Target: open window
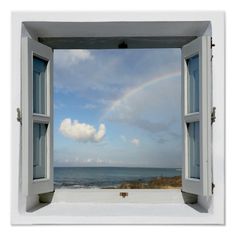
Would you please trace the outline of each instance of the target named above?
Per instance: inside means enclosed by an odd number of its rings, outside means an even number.
[[[183,191],[204,196],[210,196],[212,193],[211,142],[211,124],[212,102],[211,70],[211,38],[206,36],[195,39],[195,40],[183,46],[182,51],[182,110],[183,124],[184,146],[184,155],[182,173],[182,181]]]
[[[225,54],[224,50],[225,38],[225,16],[223,12],[140,12],[136,13],[126,12],[101,13],[95,12],[56,13],[14,12],[12,16],[12,124],[11,195],[11,218],[12,224],[134,224],[224,224],[225,198],[225,145],[224,141],[225,121]],[[53,181],[56,175],[52,162],[57,159],[53,155],[53,138],[60,137],[53,135],[53,124],[58,118],[53,113],[53,83],[52,60],[56,61],[56,50],[79,49],[124,49],[127,45],[129,49],[176,48],[182,55],[182,78],[178,77],[178,84],[182,89],[182,104],[177,106],[183,108],[181,113],[179,109],[179,126],[182,131],[180,150],[184,152],[181,171],[182,179],[182,191],[178,189],[67,189],[55,188]],[[215,123],[211,124],[215,119],[213,106],[217,108],[217,118]],[[99,127],[96,121],[87,123],[95,127]],[[187,195],[191,200],[191,204],[186,204],[185,199]],[[181,68],[181,55],[179,55],[179,72]],[[166,96],[173,96],[172,91],[168,94],[163,90]],[[211,37],[216,46],[212,48]],[[155,98],[149,102],[159,102]],[[174,149],[168,141],[169,149]],[[165,108],[174,111],[169,105]],[[93,74],[95,67],[90,67]],[[211,69],[214,79],[212,83]],[[79,119],[77,115],[71,119]],[[214,194],[211,190],[215,185]],[[177,104],[173,101],[173,107]]]
[[[54,188],[53,181],[53,85],[52,63],[53,57],[53,52],[51,48],[32,39],[26,38],[23,41],[22,53],[23,52],[22,111],[23,149],[23,187],[25,195],[31,195],[51,192]],[[182,188],[184,192],[205,196],[212,195],[211,151],[211,113],[212,109],[211,98],[211,38],[205,36],[195,39],[182,47],[182,110],[184,149],[184,153],[182,173]]]
[[[22,42],[22,122],[22,151],[23,155],[22,164],[22,179],[23,193],[27,196],[54,191],[53,190],[53,120],[53,95],[53,79],[52,66],[53,54],[52,49],[34,40],[25,37]]]

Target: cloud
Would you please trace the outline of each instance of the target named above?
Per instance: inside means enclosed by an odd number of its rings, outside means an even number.
[[[168,121],[164,122],[152,122],[148,120],[141,119],[137,118],[129,117],[120,118],[119,117],[112,119],[108,119],[109,121],[113,121],[123,123],[130,124],[128,125],[134,126],[149,132],[152,133],[166,132],[168,130],[171,123],[172,119]]]
[[[135,138],[131,140],[131,143],[137,146],[139,146],[140,142],[140,140],[136,138]]]
[[[56,102],[58,103],[54,103],[54,109],[56,110],[63,109],[65,107],[64,103],[60,102]]]
[[[90,104],[86,104],[82,107],[85,109],[92,110],[97,108],[97,105],[93,104],[88,103]]]
[[[100,124],[98,132],[94,134],[94,141],[97,142],[101,141],[105,135],[106,129],[104,124]]]
[[[75,120],[73,121],[69,118],[67,118],[62,121],[59,129],[62,134],[66,137],[76,140],[80,142],[100,142],[104,137],[106,132],[106,128],[104,124],[100,124],[99,127],[98,131],[91,125],[84,123],[79,123],[79,121]]]
[[[124,89],[131,88],[148,80],[157,75],[162,75],[169,72],[170,68],[174,71],[180,68],[181,54],[179,49],[142,49],[144,50],[136,49],[124,51],[118,50],[55,50],[54,57],[54,67],[55,75],[54,84],[55,88],[64,93],[67,92],[80,92],[80,96],[89,97],[96,97],[96,100],[101,99],[112,100],[121,96],[124,90]]]
[[[147,86],[143,86],[142,89],[132,90],[137,92],[131,92],[129,96],[125,95],[113,103],[113,104],[109,109],[104,112],[105,114],[100,120],[107,120],[112,122],[116,122],[135,127],[144,131],[146,131],[152,134],[156,134],[166,132],[174,132],[181,135],[181,79],[179,75],[174,77],[170,77],[162,80],[155,80],[157,82]]]
[[[56,50],[55,53],[55,64],[60,67],[64,68],[69,66],[73,66],[81,62],[82,61],[90,60],[94,59],[94,58],[89,50]]]
[[[83,167],[104,166],[125,166],[125,162],[119,158],[115,158],[111,156],[110,151],[108,154],[107,150],[104,152],[98,152],[97,149],[85,147],[80,146],[78,151],[67,149],[69,148],[63,148],[55,149],[54,154],[54,166],[58,167],[62,166],[72,166],[70,167],[76,166]]]

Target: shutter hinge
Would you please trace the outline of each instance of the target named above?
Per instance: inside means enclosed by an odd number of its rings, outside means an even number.
[[[213,124],[215,122],[216,118],[216,107],[213,107],[211,114],[211,124]]]
[[[18,108],[16,109],[17,113],[17,121],[21,123],[19,124],[22,124],[22,114],[20,108]]]
[[[216,46],[215,45],[213,42],[213,41],[211,36],[211,49]]]
[[[213,182],[212,185],[212,195],[214,192],[215,184]]]

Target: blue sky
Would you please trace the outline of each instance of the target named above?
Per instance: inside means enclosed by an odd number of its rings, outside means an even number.
[[[181,116],[181,80],[180,76],[181,60],[180,49],[127,49],[123,50],[55,50],[54,57],[54,166],[117,166],[140,167],[181,167],[182,149]]]

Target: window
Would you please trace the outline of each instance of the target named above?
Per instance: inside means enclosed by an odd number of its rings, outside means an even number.
[[[120,17],[121,21],[105,14],[101,16],[104,22],[97,22],[97,18],[89,18],[82,14],[66,15],[62,13],[65,20],[55,15],[54,22],[49,15],[45,14],[44,21],[36,15],[30,14],[14,13],[13,26],[13,77],[15,84],[13,88],[13,109],[19,107],[22,115],[22,127],[14,120],[13,125],[15,132],[13,136],[12,193],[13,211],[12,215],[13,223],[57,223],[60,215],[60,222],[67,223],[95,222],[154,223],[224,223],[224,136],[222,132],[224,128],[224,27],[224,14],[212,13],[191,14],[179,13],[165,14],[167,13],[153,14],[141,18],[137,14],[132,17],[137,21],[131,22],[129,14],[124,14]],[[148,203],[154,203],[152,217],[147,219],[149,212],[140,211],[140,216],[146,214],[145,217],[137,217],[139,209],[147,209],[146,205],[142,205],[130,215],[125,213],[126,209],[122,208],[121,204],[111,205],[108,211],[103,211],[103,205],[97,213],[106,217],[108,212],[113,212],[126,217],[122,222],[120,217],[105,218],[96,216],[92,220],[93,212],[88,209],[90,217],[84,217],[83,211],[78,210],[75,217],[68,217],[63,214],[71,211],[59,211],[57,204],[51,204],[38,211],[27,213],[26,211],[39,203],[43,197],[50,196],[50,192],[54,192],[53,179],[53,119],[53,85],[52,65],[54,49],[91,48],[114,48],[124,40],[133,48],[145,48],[145,44],[152,48],[181,48],[182,56],[182,119],[184,138],[183,148],[184,152],[182,181],[183,185],[182,190],[186,193],[192,193],[197,195],[199,205],[210,211],[206,214],[197,211],[190,207],[173,204],[162,205],[163,209],[167,209],[163,215],[156,203],[157,192],[140,192],[140,196]],[[129,190],[129,197],[118,197],[117,192],[106,191],[104,203],[112,194],[116,202],[130,202],[138,197],[137,192]],[[211,35],[217,47],[213,48],[214,57],[213,61],[214,89],[212,89],[211,74]],[[214,118],[212,111],[212,91],[214,91],[214,104],[217,108],[217,122],[212,125],[211,114]],[[165,199],[167,191],[161,191],[159,197]],[[211,161],[213,140],[214,165]],[[214,174],[214,183],[216,187],[212,196],[213,176]],[[56,211],[47,214],[48,209],[54,207]],[[97,192],[97,199],[101,199],[101,193]],[[165,217],[173,212],[175,217]],[[86,198],[91,199],[91,195],[85,194]],[[73,199],[82,200],[75,195]],[[152,16],[154,21],[149,22]],[[21,39],[23,44],[18,45]],[[221,139],[218,134],[222,134]]]
[[[182,111],[183,115],[184,151],[183,174],[182,172],[183,191],[196,194],[209,196],[211,193],[211,167],[210,154],[208,144],[211,138],[211,90],[210,86],[211,76],[207,67],[210,65],[211,50],[210,37],[204,37],[200,37],[183,46],[182,53],[182,79],[183,87],[182,91],[183,95]],[[53,120],[52,111],[52,88],[53,79],[52,74],[52,50],[46,46],[33,40],[26,38],[24,42],[25,50],[28,52],[25,64],[28,64],[28,70],[27,79],[24,83],[27,89],[23,93],[28,101],[27,106],[22,110],[30,115],[25,122],[23,118],[23,130],[26,124],[29,134],[24,143],[24,147],[28,154],[28,158],[25,159],[25,165],[29,173],[28,177],[25,182],[28,182],[27,194],[39,192],[38,193],[48,192],[53,190],[53,169],[52,144],[53,140],[52,129]],[[33,174],[31,173],[33,165]],[[32,100],[33,97],[33,104],[31,104]],[[40,188],[36,187],[38,184]]]

